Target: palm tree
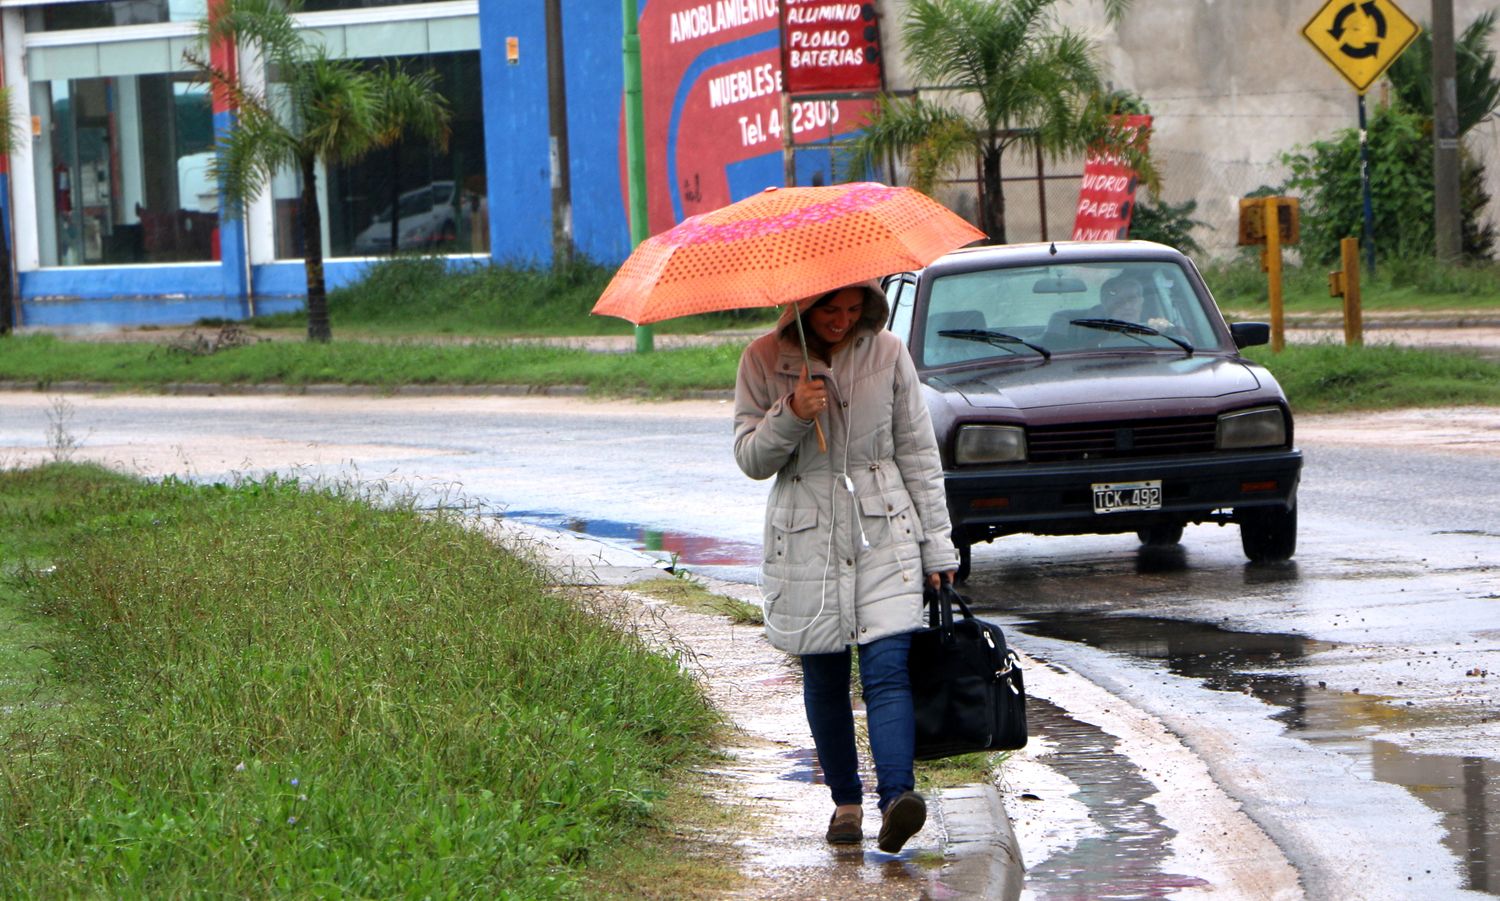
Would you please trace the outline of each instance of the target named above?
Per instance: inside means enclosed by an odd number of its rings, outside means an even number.
[[[297,29],[292,8],[280,0],[222,0],[200,25],[200,37],[206,45],[228,40],[261,60],[276,91],[264,93],[241,82],[236,67],[217,67],[194,51],[184,56],[216,90],[225,91],[237,111],[237,125],[222,136],[211,173],[223,185],[231,215],[260,194],[279,170],[292,169],[301,177],[300,219],[306,275],[309,340],[326,341],[331,338],[322,258],[321,223],[316,190],[316,166],[351,165],[376,148],[388,146],[411,132],[439,147],[446,147],[450,114],[447,102],[437,90],[434,72],[409,73],[392,64],[372,69],[352,60],[331,58],[324,47]]]
[[[1496,12],[1491,10],[1480,14],[1468,25],[1455,43],[1455,71],[1458,104],[1459,134],[1463,135],[1500,108],[1500,80],[1496,76],[1497,57],[1490,44],[1496,25]],[[1399,101],[1410,111],[1430,118],[1434,107],[1432,95],[1432,41],[1430,29],[1424,28],[1405,51],[1391,65],[1387,73]]]
[[[939,174],[967,160],[980,160],[979,225],[995,243],[1007,241],[1001,165],[1005,151],[1016,144],[1055,155],[1080,152],[1102,143],[1122,151],[1133,162],[1144,164],[1144,135],[1134,141],[1113,129],[1103,95],[1103,76],[1091,42],[1083,35],[1058,24],[1051,13],[1057,0],[912,0],[901,29],[905,50],[919,84],[935,85],[948,98],[940,102],[915,98],[881,97],[870,122],[845,155],[851,179],[863,177],[889,152],[903,158],[914,186],[929,193]],[[1129,4],[1129,0],[1101,0],[1109,19],[1117,21]]]
[[[9,221],[0,223],[0,336],[10,334],[16,322],[16,302],[15,293],[16,281],[10,244],[11,227]],[[0,87],[0,155],[8,158],[22,139],[22,133],[14,113],[10,87]],[[12,208],[7,203],[7,212]]]

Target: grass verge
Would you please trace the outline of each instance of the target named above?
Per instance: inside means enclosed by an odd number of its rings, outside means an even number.
[[[389,389],[410,385],[469,385],[582,386],[598,396],[680,397],[696,391],[731,390],[741,348],[737,343],[639,354],[598,354],[584,350],[498,342],[469,344],[274,341],[229,348],[201,356],[157,344],[90,344],[37,335],[0,338],[0,378],[46,387],[65,381],[98,382],[148,388],[184,383],[306,386],[314,384],[358,385]],[[1500,405],[1500,364],[1460,352],[1375,345],[1351,347],[1331,342],[1312,345],[1290,344],[1279,354],[1265,347],[1253,348],[1247,354],[1273,371],[1299,413],[1448,405]]]
[[[539,345],[491,342],[470,344],[407,342],[396,343],[275,341],[228,348],[209,354],[192,354],[163,345],[139,343],[87,343],[62,340],[46,335],[0,338],[0,378],[45,386],[64,381],[97,381],[132,387],[154,387],[183,383],[234,385],[282,384],[295,387],[316,384],[362,385],[389,388],[406,385],[483,385],[506,384],[542,386],[581,385],[598,394],[645,394],[663,396],[732,386],[742,346],[733,344],[666,350],[648,354],[608,354]]]
[[[696,687],[672,662],[550,589],[533,566],[499,550],[449,512],[425,516],[399,504],[374,507],[351,490],[307,489],[286,479],[210,486],[138,482],[91,467],[63,465],[0,472],[0,546],[6,614],[28,624],[45,657],[0,656],[11,676],[87,702],[60,710],[24,698],[0,716],[0,897],[173,897],[213,891],[241,897],[576,897],[592,881],[625,883],[643,870],[691,882],[663,849],[682,844],[661,826],[675,775],[699,759],[717,720]]]
[[[1416,314],[1487,313],[1500,316],[1500,265],[1451,266],[1428,259],[1404,260],[1382,260],[1373,279],[1361,270],[1362,307],[1368,311]],[[1269,316],[1267,275],[1259,267],[1258,248],[1235,259],[1203,266],[1203,274],[1221,309],[1232,319],[1264,319]],[[1340,314],[1342,299],[1329,296],[1328,273],[1337,266],[1289,265],[1283,270],[1283,307],[1289,314]]]
[[[1462,405],[1500,405],[1500,364],[1467,354],[1378,345],[1349,347],[1338,343],[1287,346],[1278,354],[1265,347],[1252,348],[1247,355],[1266,366],[1280,382],[1295,412],[1312,413]]]
[[[511,265],[452,266],[443,257],[408,255],[391,258],[370,267],[360,281],[329,293],[328,301],[335,336],[353,332],[370,335],[559,336],[631,334],[635,326],[615,317],[592,315],[590,311],[614,275],[614,270],[585,260],[552,269]],[[739,310],[681,318],[654,324],[653,329],[659,333],[694,334],[725,328],[769,328],[779,310]],[[305,312],[253,318],[248,324],[257,328],[306,328]]]

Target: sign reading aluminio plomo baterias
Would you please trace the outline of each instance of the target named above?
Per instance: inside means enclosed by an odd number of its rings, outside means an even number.
[[[1302,33],[1318,51],[1360,94],[1364,94],[1420,33],[1420,29],[1402,10],[1389,0],[1329,0],[1304,27]]]
[[[670,227],[688,216],[709,211],[783,181],[783,133],[789,128],[798,145],[830,141],[861,128],[873,106],[873,100],[846,97],[797,99],[783,117],[780,98],[788,75],[783,70],[778,0],[652,0],[640,4],[639,32],[641,47],[649,225],[652,234]],[[794,48],[811,56],[798,55],[789,62],[801,69],[862,70],[865,57],[864,27],[868,22],[863,4],[794,2],[787,2],[788,26],[804,34]],[[623,137],[620,156],[622,196],[628,196]]]
[[[879,26],[874,3],[853,3],[834,0],[785,0],[782,40],[787,92],[794,94],[829,92],[860,92],[880,90],[882,81]]]

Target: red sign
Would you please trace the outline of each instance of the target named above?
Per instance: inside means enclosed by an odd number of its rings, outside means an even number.
[[[1091,151],[1086,158],[1072,240],[1091,241],[1125,239],[1128,235],[1137,184],[1136,171],[1117,154]],[[1127,143],[1134,143],[1142,130],[1148,130],[1152,120],[1150,115],[1132,115],[1122,118],[1118,124],[1124,128]]]
[[[787,91],[791,93],[878,91],[881,87],[880,41],[878,21],[873,3],[852,3],[835,0],[786,0],[782,36],[782,57],[785,64]]]
[[[798,147],[825,141],[863,127],[874,102],[863,100],[806,100],[792,103],[789,122],[782,122],[778,0],[739,0],[709,3],[704,0],[652,0],[643,9],[638,26],[641,48],[649,232],[655,234],[694,214],[710,211],[784,180],[781,160],[783,131],[790,127]],[[628,198],[623,139],[620,154],[622,193]]]

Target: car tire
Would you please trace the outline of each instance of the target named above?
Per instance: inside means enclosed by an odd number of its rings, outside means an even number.
[[[1295,503],[1289,507],[1257,507],[1236,511],[1236,519],[1239,523],[1243,551],[1249,560],[1256,563],[1279,562],[1290,559],[1295,554],[1297,539],[1297,510]]]
[[[971,566],[971,545],[966,543],[955,544],[959,554],[959,563],[955,575],[955,582],[958,583],[966,582],[970,572]]]
[[[1149,547],[1167,547],[1179,544],[1184,531],[1184,524],[1179,523],[1150,526],[1136,531],[1140,543]]]

